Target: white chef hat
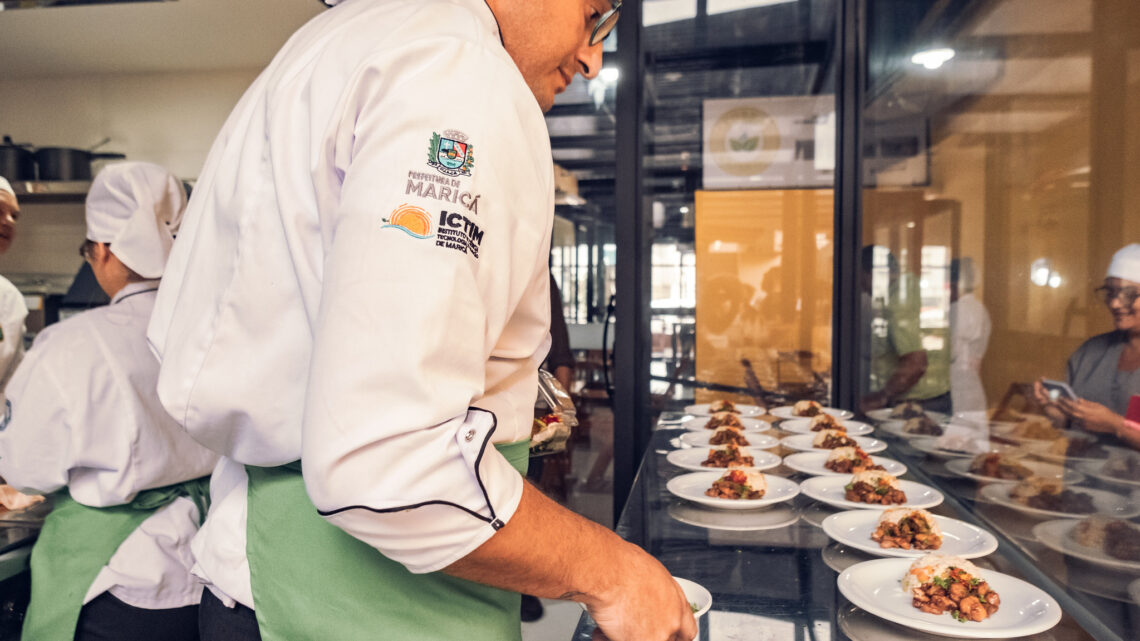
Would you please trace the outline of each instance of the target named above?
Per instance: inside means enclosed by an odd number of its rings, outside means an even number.
[[[113,254],[129,268],[144,278],[157,278],[161,276],[187,202],[182,182],[162,166],[141,162],[121,162],[107,165],[95,178],[86,200],[87,239],[97,242],[110,243]]]
[[[1140,244],[1132,243],[1117,251],[1114,255],[1106,274],[1106,278],[1119,278],[1140,283]]]
[[[5,191],[14,195],[16,195],[11,185],[7,179],[0,175],[0,191]]]

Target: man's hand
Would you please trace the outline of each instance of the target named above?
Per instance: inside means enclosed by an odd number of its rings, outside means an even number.
[[[689,603],[680,587],[662,565],[635,545],[629,544],[628,558],[620,569],[614,568],[617,581],[601,599],[586,601],[588,611],[598,625],[593,641],[690,641],[697,636],[697,627]]]
[[[1081,422],[1088,431],[1103,433],[1116,433],[1123,424],[1124,418],[1103,405],[1095,402],[1083,399],[1073,400],[1062,398],[1057,401],[1057,406],[1068,416]]]

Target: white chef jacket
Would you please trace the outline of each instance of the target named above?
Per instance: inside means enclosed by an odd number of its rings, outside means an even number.
[[[210,151],[167,267],[148,335],[162,362],[158,391],[166,407],[198,440],[225,455],[212,480],[212,510],[194,545],[198,572],[224,601],[253,606],[244,554],[246,476],[241,464],[275,466],[301,458],[309,496],[329,521],[417,573],[439,570],[471,552],[512,516],[522,494],[522,479],[491,444],[525,439],[530,434],[539,366],[549,346],[548,260],[554,189],[549,137],[541,109],[500,41],[496,21],[483,0],[348,0],[300,28],[242,98]]]
[[[7,279],[0,275],[0,424],[4,420],[7,410],[4,400],[4,389],[24,355],[24,343],[25,323],[28,312],[23,294]]]
[[[162,408],[155,393],[158,365],[145,340],[146,326],[154,303],[158,280],[128,284],[105,306],[68,319],[41,331],[7,387],[13,415],[0,436],[0,475],[21,491],[53,492],[67,485],[73,500],[91,507],[107,507],[128,503],[141,491],[209,475],[218,455],[194,442]],[[192,562],[189,544],[198,526],[198,511],[193,501],[182,497],[152,514],[123,542],[89,588],[84,604],[108,589],[116,598],[136,607],[155,609],[180,607],[198,603],[202,587],[189,572]]]
[[[983,303],[971,293],[966,293],[950,305],[951,349],[950,376],[952,408],[955,416],[984,422],[987,408],[986,397],[980,374],[981,363],[988,346],[992,329],[991,319]]]

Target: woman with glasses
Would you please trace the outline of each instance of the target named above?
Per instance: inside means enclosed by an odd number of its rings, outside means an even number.
[[[1067,381],[1079,398],[1052,400],[1039,379],[1034,386],[1035,396],[1055,422],[1072,421],[1093,432],[1113,434],[1140,450],[1140,425],[1125,418],[1131,398],[1140,394],[1140,244],[1133,243],[1116,252],[1108,269],[1103,285],[1096,290],[1113,318],[1114,330],[1091,338],[1079,347],[1068,360]]]
[[[181,182],[166,170],[150,163],[129,162],[109,165],[95,178],[86,201],[87,240],[80,250],[111,303],[74,316],[41,331],[8,385],[11,418],[0,432],[0,473],[15,488],[53,494],[54,506],[33,549],[31,559],[31,598],[23,628],[23,638],[41,641],[92,641],[116,639],[134,641],[197,641],[201,583],[189,573],[193,564],[190,543],[204,517],[209,474],[218,457],[191,439],[163,409],[157,395],[158,364],[147,344],[145,330],[155,303],[156,292],[186,201]]]

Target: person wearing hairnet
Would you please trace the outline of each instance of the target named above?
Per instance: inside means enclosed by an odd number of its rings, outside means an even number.
[[[0,275],[0,423],[4,420],[8,410],[4,395],[6,385],[24,355],[24,336],[25,322],[28,312],[23,296],[9,280]],[[11,185],[4,177],[0,176],[0,256],[9,250],[16,234],[16,227],[20,212],[18,200]]]
[[[18,489],[53,494],[55,504],[31,553],[31,596],[22,637],[30,641],[55,641],[116,639],[179,641],[197,639],[197,608],[203,588],[192,576],[190,542],[205,515],[206,479],[218,456],[192,440],[161,407],[156,392],[158,364],[144,336],[166,260],[186,202],[181,182],[160,166],[130,161],[107,166],[94,180],[86,201],[87,239],[80,249],[112,303],[49,326],[40,333],[7,387],[12,417],[0,435],[0,475]]]
[[[1079,398],[1075,399],[1061,398],[1053,399],[1044,388],[1042,378],[1034,383],[1035,398],[1055,422],[1070,420],[1089,431],[1113,434],[1136,449],[1140,449],[1140,425],[1125,418],[1132,397],[1140,394],[1140,244],[1131,243],[1114,254],[1101,287],[1096,290],[1113,319],[1114,330],[1089,338],[1070,356],[1067,366],[1067,382]]]

